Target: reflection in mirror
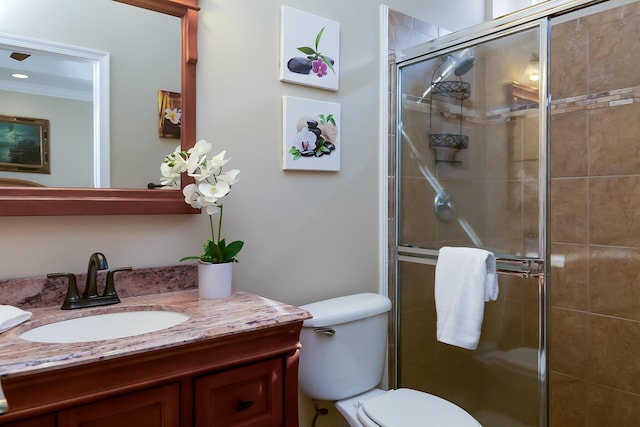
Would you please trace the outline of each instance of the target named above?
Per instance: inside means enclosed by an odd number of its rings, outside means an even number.
[[[0,113],[11,114],[18,120],[34,121],[43,117],[52,125],[56,143],[53,159],[54,167],[46,174],[24,172],[17,173],[4,166],[18,161],[11,154],[26,138],[10,120],[0,121],[0,178],[12,179],[17,181],[35,182],[48,187],[109,187],[109,136],[108,132],[109,104],[109,55],[104,52],[21,37],[0,34]],[[43,154],[51,160],[50,152]],[[23,78],[13,77],[16,73]]]
[[[0,177],[34,181],[50,187],[88,187],[147,188],[148,182],[158,181],[158,167],[164,155],[180,143],[180,139],[159,137],[159,119],[158,90],[181,93],[181,23],[179,18],[108,0],[58,0],[46,2],[35,0],[4,0],[0,6],[0,28],[10,34],[0,35],[0,67],[31,75],[30,79],[4,81],[0,79],[0,115],[45,119],[50,121],[50,153],[51,175],[3,171],[0,164]],[[12,52],[31,54],[21,61],[9,57]],[[76,75],[63,77],[61,67],[72,68]],[[37,63],[45,61],[44,68],[34,69]],[[73,88],[66,85],[69,81],[75,81]],[[48,82],[33,82],[46,77]],[[89,82],[85,79],[88,70]]]
[[[158,179],[160,161],[180,143],[185,151],[195,144],[197,34],[199,0],[56,0],[44,2],[37,0],[1,0],[0,5],[0,28],[7,34],[54,42],[67,45],[87,47],[109,53],[110,59],[110,143],[109,148],[111,188],[61,187],[17,187],[0,184],[0,216],[40,215],[191,214],[200,213],[186,204],[180,191],[147,190],[147,184]],[[180,139],[163,139],[158,137],[159,109],[159,90],[181,93],[180,100],[182,111],[180,126]],[[114,21],[106,8],[116,6],[114,10],[126,11]],[[50,142],[53,157],[56,149],[56,138],[52,131]],[[180,76],[176,82],[164,76]],[[150,68],[141,68],[145,64],[150,64]],[[80,40],[72,37],[81,34]]]

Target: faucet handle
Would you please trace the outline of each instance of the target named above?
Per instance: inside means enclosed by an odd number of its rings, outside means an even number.
[[[127,271],[132,270],[132,267],[122,267],[114,269],[108,271],[107,275],[106,284],[103,296],[114,296],[117,300],[117,293],[115,289],[114,277],[115,273],[123,271]]]
[[[47,275],[48,278],[67,277],[68,279],[68,287],[66,296],[63,304],[61,309],[71,309],[74,302],[81,300],[78,292],[76,278],[75,274],[71,273],[52,273]]]

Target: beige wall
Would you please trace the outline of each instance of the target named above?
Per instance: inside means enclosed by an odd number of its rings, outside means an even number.
[[[288,5],[341,22],[341,68],[340,91],[333,92],[278,82],[279,12],[280,1],[252,1],[218,2],[201,0],[199,35],[198,91],[198,137],[207,139],[220,149],[227,149],[233,166],[241,170],[241,179],[227,203],[224,235],[247,241],[235,277],[235,286],[296,304],[348,292],[378,289],[378,183],[379,3],[292,1]],[[199,252],[207,231],[206,217],[196,216],[96,216],[92,217],[0,217],[4,251],[0,279],[36,276],[55,271],[84,271],[90,252],[102,250],[113,265],[151,266],[173,264],[182,256]],[[281,171],[281,98],[284,94],[341,103],[344,141],[340,173],[286,172]],[[473,23],[472,17],[454,20],[444,1],[432,8],[434,17],[452,28]],[[416,16],[428,15],[429,11],[409,0],[389,2],[392,7]]]

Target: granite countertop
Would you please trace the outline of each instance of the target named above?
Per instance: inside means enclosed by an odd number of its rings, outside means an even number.
[[[302,309],[245,292],[234,292],[231,297],[223,299],[199,299],[197,289],[122,298],[120,304],[100,307],[63,311],[58,306],[28,309],[34,313],[31,319],[19,326],[0,334],[0,376],[4,377],[40,373],[55,369],[63,368],[197,342],[209,339],[247,332],[304,320],[311,317],[309,313]],[[178,311],[188,314],[190,318],[184,322],[166,329],[135,336],[108,340],[74,343],[41,343],[21,340],[18,336],[27,330],[56,321],[110,312],[160,309]]]

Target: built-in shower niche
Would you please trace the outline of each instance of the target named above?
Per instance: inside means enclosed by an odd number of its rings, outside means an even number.
[[[429,140],[429,146],[434,152],[435,164],[444,163],[460,165],[461,161],[456,159],[456,155],[460,150],[467,149],[469,145],[469,137],[462,134],[463,102],[471,96],[471,84],[461,80],[449,80],[436,82],[432,79],[430,95],[429,126],[428,132]],[[452,133],[437,132],[437,128],[441,127],[450,121],[458,118],[458,132]]]

